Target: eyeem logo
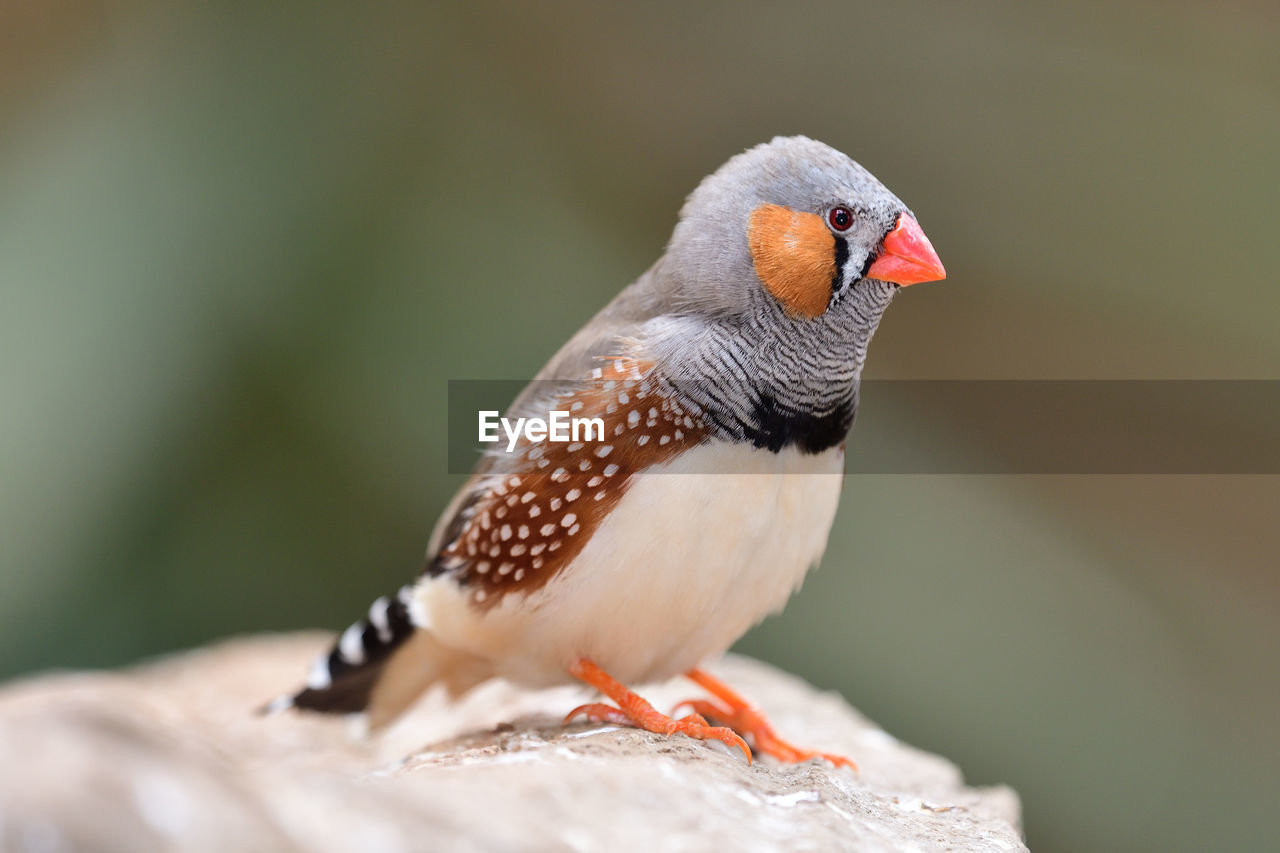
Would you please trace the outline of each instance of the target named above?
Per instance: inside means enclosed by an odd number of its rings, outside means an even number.
[[[516,419],[514,425],[509,418],[499,418],[499,412],[481,410],[479,414],[479,441],[491,443],[500,441],[499,427],[507,438],[507,452],[513,451],[522,434],[531,444],[546,441],[567,443],[600,440],[604,439],[604,423],[602,418],[572,418],[569,411],[554,410],[549,413],[549,421],[537,417]]]

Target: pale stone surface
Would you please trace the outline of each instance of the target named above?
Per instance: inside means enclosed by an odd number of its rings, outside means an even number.
[[[720,745],[584,723],[561,729],[559,717],[591,694],[575,687],[528,693],[494,681],[453,705],[433,695],[375,739],[354,739],[347,720],[289,713],[267,718],[254,717],[251,709],[295,683],[328,637],[309,634],[239,639],[120,673],[49,675],[0,689],[0,850],[137,851],[674,850],[1022,850],[1017,796],[1007,788],[967,789],[954,765],[896,741],[839,700],[758,662],[731,656],[712,668],[769,712],[780,731],[802,745],[847,754],[860,762],[859,774],[817,763],[784,767],[764,758],[752,765]],[[691,683],[679,681],[644,691],[659,709],[699,693]]]

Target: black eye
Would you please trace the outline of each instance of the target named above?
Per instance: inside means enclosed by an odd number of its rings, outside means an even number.
[[[833,207],[828,215],[828,220],[832,228],[837,231],[846,231],[853,225],[853,215],[851,211],[844,207]]]

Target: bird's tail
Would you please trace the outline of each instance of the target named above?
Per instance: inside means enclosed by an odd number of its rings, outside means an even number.
[[[405,585],[394,598],[383,596],[374,601],[365,616],[348,627],[329,650],[314,661],[303,689],[280,697],[263,707],[262,713],[275,713],[290,708],[327,713],[367,713],[370,728],[378,728],[394,719],[431,685],[442,682],[452,693],[460,693],[491,676],[491,669],[480,659],[441,644],[428,630],[415,626],[408,610],[413,588]]]

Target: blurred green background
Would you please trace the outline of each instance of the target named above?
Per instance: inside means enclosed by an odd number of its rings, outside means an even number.
[[[344,625],[374,597],[414,576],[430,527],[461,478],[444,474],[446,381],[529,377],[572,331],[660,253],[685,193],[730,155],[778,133],[807,133],[852,154],[913,207],[947,265],[949,281],[903,292],[880,329],[867,374],[879,378],[1279,378],[1280,12],[1269,2],[1049,5],[1016,3],[394,4],[81,2],[0,3],[0,677],[44,668],[113,665],[236,632]],[[957,760],[974,783],[1009,782],[1023,795],[1029,844],[1040,851],[1272,849],[1279,766],[1280,477],[850,477],[825,563],[786,610],[738,646],[839,692],[898,736]],[[866,406],[857,427],[981,455],[981,440],[949,435],[947,415]],[[1195,424],[1173,423],[1152,441],[1191,440]]]

